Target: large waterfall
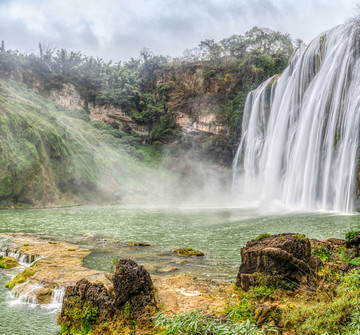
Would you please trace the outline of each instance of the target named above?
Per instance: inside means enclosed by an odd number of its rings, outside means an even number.
[[[304,50],[298,50],[283,73],[269,79],[248,95],[243,116],[242,137],[234,161],[234,189],[249,201],[256,201],[262,204],[280,204],[286,208],[301,210],[325,210],[347,212],[352,212],[357,193],[357,163],[359,139],[360,104],[360,67],[359,44],[360,34],[359,23],[353,22],[336,27],[320,35]]]

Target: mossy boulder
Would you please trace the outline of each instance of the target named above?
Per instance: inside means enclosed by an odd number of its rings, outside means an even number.
[[[6,257],[0,256],[0,268],[9,269],[19,266],[19,264],[15,258],[11,257]]]
[[[181,248],[177,249],[173,249],[172,251],[177,253],[180,256],[188,257],[197,256],[203,256],[205,255],[204,252],[199,251],[191,248]]]
[[[95,333],[106,324],[113,321],[112,328],[117,331],[119,327],[124,330],[129,324],[132,328],[138,321],[151,324],[151,317],[157,310],[154,290],[152,281],[150,275],[143,266],[140,266],[132,260],[122,259],[116,262],[115,269],[111,277],[112,286],[107,288],[103,283],[97,282],[91,282],[86,279],[81,280],[74,285],[66,288],[63,306],[58,322],[62,325],[63,333],[77,333],[88,332],[93,329]]]
[[[310,241],[304,235],[287,233],[289,234],[278,234],[265,237],[265,238],[249,241],[244,248],[241,249],[241,263],[237,278],[236,285],[246,290],[257,282],[254,278],[260,275],[276,275],[279,280],[283,280],[291,282],[299,282],[303,276],[311,272],[309,265],[311,254],[311,248]]]

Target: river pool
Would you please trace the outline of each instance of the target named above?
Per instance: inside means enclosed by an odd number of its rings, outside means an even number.
[[[360,230],[360,215],[337,215],[329,213],[275,213],[267,216],[254,209],[222,208],[159,208],[118,205],[114,206],[89,206],[47,209],[7,210],[0,211],[0,232],[27,233],[48,239],[66,241],[93,250],[85,260],[85,266],[95,269],[109,271],[115,257],[130,258],[143,265],[153,274],[162,274],[165,268],[175,266],[179,268],[175,273],[223,281],[234,281],[240,264],[240,249],[250,240],[262,233],[303,233],[308,237],[322,239],[330,237],[344,238],[346,232],[350,230]],[[0,270],[0,334],[9,335],[50,335],[60,333],[55,321],[55,313],[39,307],[18,304],[3,285],[13,273],[6,270]],[[171,252],[173,248],[191,247],[205,252],[205,257],[190,258],[186,264],[177,264],[182,258]],[[150,243],[148,247],[128,246],[129,241]]]

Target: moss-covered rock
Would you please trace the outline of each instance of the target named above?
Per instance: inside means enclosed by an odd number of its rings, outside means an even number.
[[[172,251],[177,253],[180,256],[190,257],[195,256],[203,256],[205,255],[204,252],[199,251],[191,248],[181,248],[177,249],[173,249]]]
[[[19,266],[19,264],[15,258],[11,257],[6,257],[0,256],[0,268],[9,269]]]
[[[8,282],[7,282],[5,286],[11,290],[12,290],[15,285],[24,283],[28,278],[34,275],[37,271],[38,270],[33,267],[29,267],[22,272],[18,274],[18,275]]]
[[[132,246],[141,246],[139,247],[151,246],[149,243],[137,242],[130,241],[128,244]]]

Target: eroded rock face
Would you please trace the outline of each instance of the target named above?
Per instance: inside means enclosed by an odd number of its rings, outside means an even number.
[[[75,302],[80,303],[81,307],[91,304],[91,306],[97,308],[100,313],[104,314],[112,311],[113,305],[113,299],[110,293],[105,287],[103,283],[98,282],[92,283],[85,279],[82,279],[73,286],[67,287],[62,308],[62,316],[73,307]]]
[[[114,290],[114,308],[121,309],[128,301],[135,312],[147,305],[151,304],[155,304],[155,299],[153,291],[153,284],[149,274],[143,266],[139,266],[137,263],[129,259],[121,259],[117,264],[112,279]]]
[[[85,279],[78,281],[76,285],[67,287],[66,290],[61,315],[62,323],[76,324],[76,320],[72,319],[72,309],[96,308],[98,318],[103,316],[107,318],[113,315],[121,315],[126,309],[127,317],[136,318],[144,314],[150,315],[150,309],[155,308],[156,304],[153,288],[153,284],[149,274],[142,265],[140,266],[132,260],[122,259],[117,264],[111,279],[113,288],[107,289],[103,283],[98,282],[92,283]]]
[[[311,246],[309,241],[305,236],[298,234],[276,234],[260,240],[253,240],[248,242],[245,247],[241,249],[241,254],[242,262],[238,274],[236,284],[246,290],[254,283],[255,274],[272,275],[276,274],[281,278],[290,281],[294,281],[298,282],[304,275],[309,273],[310,269],[308,264],[311,256]]]

